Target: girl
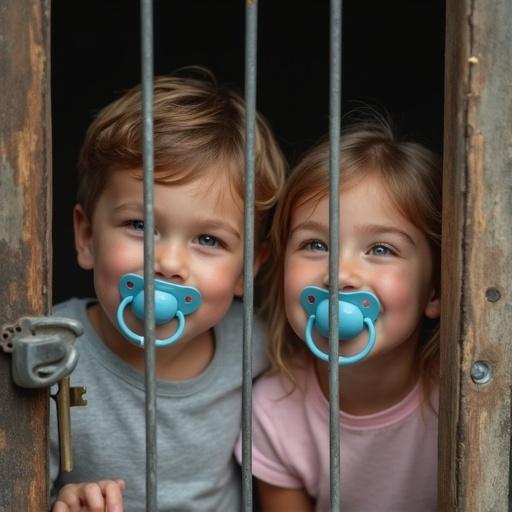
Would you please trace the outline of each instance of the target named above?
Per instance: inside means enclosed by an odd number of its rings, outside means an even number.
[[[355,364],[340,366],[341,501],[344,512],[423,512],[436,510],[438,361],[439,275],[441,212],[441,175],[439,161],[433,153],[418,144],[398,140],[384,121],[357,122],[341,134],[339,291],[345,293],[359,291],[376,298],[375,343],[367,355]],[[329,145],[326,141],[309,152],[289,177],[272,226],[274,268],[269,276],[266,309],[268,313],[272,372],[256,383],[254,391],[253,472],[256,479],[264,512],[329,510],[329,445],[328,362],[328,340],[317,327],[311,328],[303,291],[306,287],[321,295],[328,289],[328,185]],[[357,360],[370,346],[371,328],[364,328],[361,333],[340,342],[341,360]],[[305,341],[309,336],[314,356]]]

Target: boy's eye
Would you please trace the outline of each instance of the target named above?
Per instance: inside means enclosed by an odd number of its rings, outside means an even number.
[[[386,256],[395,254],[394,250],[388,246],[384,244],[376,244],[370,248],[369,253],[370,254],[377,256]]]
[[[315,252],[328,252],[328,245],[323,242],[319,240],[310,240],[304,244],[304,248],[307,250]]]
[[[126,224],[127,226],[135,231],[140,232],[144,232],[145,227],[144,220],[138,219],[131,219],[133,220],[129,220]],[[154,233],[156,237],[158,234],[157,230],[155,229]]]
[[[219,240],[215,237],[211,235],[205,234],[203,234],[198,236],[198,243],[203,246],[212,247],[217,247],[219,244]]]

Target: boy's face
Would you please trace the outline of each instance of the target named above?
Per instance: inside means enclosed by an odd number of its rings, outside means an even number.
[[[202,335],[220,321],[229,308],[235,295],[241,295],[243,290],[243,202],[226,187],[226,180],[196,181],[180,185],[154,184],[155,247],[155,279],[196,287],[202,293],[202,304],[196,312],[186,317],[186,329],[180,340],[186,341]],[[143,182],[133,172],[113,172],[98,200],[91,223],[88,222],[80,206],[75,208],[75,235],[79,263],[83,269],[94,269],[94,287],[103,313],[115,325],[116,310],[120,302],[118,287],[120,277],[129,272],[143,275],[143,239],[144,233],[143,210]],[[177,321],[173,321],[156,328],[156,339],[166,339],[176,331]],[[127,307],[125,319],[130,328],[139,334],[143,334],[143,327]],[[212,165],[207,176],[225,176],[224,170]],[[121,334],[112,330],[117,337]]]
[[[412,352],[417,342],[418,326],[424,315],[436,319],[439,315],[439,301],[432,286],[432,258],[427,239],[421,231],[400,214],[377,176],[370,176],[359,182],[343,188],[340,197],[340,236],[339,291],[367,290],[375,293],[381,302],[381,312],[375,323],[376,333],[376,346],[365,360],[386,360],[385,354],[399,354],[401,350]],[[326,196],[318,202],[310,201],[295,209],[291,219],[290,233],[285,254],[285,305],[288,319],[296,334],[303,340],[307,317],[299,301],[300,291],[306,286],[314,285],[328,289],[329,234],[328,229],[329,204]],[[351,340],[340,343],[340,355],[350,356],[360,352],[367,344],[368,334],[366,330]],[[315,333],[318,344],[327,353],[327,340],[321,338]]]

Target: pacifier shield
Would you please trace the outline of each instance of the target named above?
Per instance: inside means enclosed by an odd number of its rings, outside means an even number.
[[[339,319],[340,327],[344,330],[341,323],[348,322],[347,332],[355,331],[355,325],[359,325],[363,330],[363,325],[358,322],[359,314],[351,307],[353,306],[361,312],[362,320],[367,318],[375,322],[380,312],[380,303],[377,297],[372,293],[368,291],[364,291],[344,292],[340,291],[338,295],[339,307]],[[317,323],[319,320],[324,332],[328,332],[328,324],[329,294],[328,290],[314,286],[304,287],[301,293],[300,302],[308,317],[315,315]],[[360,331],[350,336],[343,331],[343,335],[339,339],[348,339],[358,334]],[[320,314],[317,313],[320,308]]]
[[[158,339],[154,341],[157,347],[167,346],[178,340],[185,330],[185,316],[195,312],[200,306],[202,299],[200,292],[196,288],[170,283],[155,278],[155,325],[162,325],[176,318],[178,322],[177,331],[167,339]],[[138,346],[144,346],[144,337],[132,331],[127,325],[124,319],[124,310],[129,305],[138,321],[144,322],[144,278],[137,274],[128,273],[121,277],[119,284],[119,290],[121,297],[121,301],[117,309],[116,315],[117,323],[123,335]]]
[[[354,292],[339,292],[338,297],[339,327],[339,340],[348,340],[360,334],[366,327],[368,331],[368,339],[366,345],[359,353],[348,357],[338,356],[338,365],[344,365],[355,364],[368,355],[375,345],[376,337],[374,323],[380,312],[380,302],[373,293],[366,291],[356,291]],[[313,286],[303,288],[300,298],[301,304],[308,316],[304,334],[304,340],[311,351],[315,356],[324,361],[329,362],[329,355],[318,348],[313,337],[313,329],[317,330],[322,336],[329,337],[329,294],[327,290]]]

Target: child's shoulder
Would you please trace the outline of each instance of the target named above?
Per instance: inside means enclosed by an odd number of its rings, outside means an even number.
[[[80,320],[86,314],[86,310],[87,306],[93,299],[78,298],[72,298],[58,303],[52,306],[52,315],[57,316],[77,319]]]
[[[288,375],[280,371],[269,371],[256,381],[253,394],[255,402],[271,402],[284,400],[293,402],[297,401],[302,402],[308,393],[309,395],[311,379],[315,375],[311,375],[311,368],[307,365],[297,365],[290,367]]]

